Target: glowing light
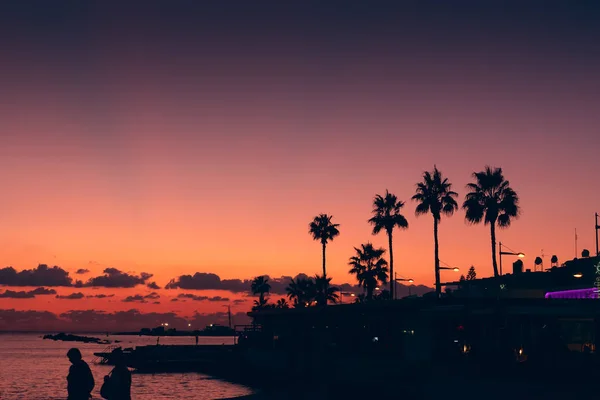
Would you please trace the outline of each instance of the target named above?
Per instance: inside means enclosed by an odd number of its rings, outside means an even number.
[[[453,270],[455,272],[459,272],[459,268],[458,267],[454,267]]]
[[[545,296],[546,299],[559,298],[582,299],[589,298],[598,298],[597,294],[596,289],[592,288],[585,289],[580,289],[563,291],[549,292],[546,293]]]
[[[581,273],[577,273],[573,275],[573,277],[578,278],[582,278],[583,274]]]
[[[518,253],[517,256],[519,258],[524,258],[525,256],[525,254],[523,253]]]

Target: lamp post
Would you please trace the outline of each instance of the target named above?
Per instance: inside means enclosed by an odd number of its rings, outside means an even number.
[[[517,256],[519,258],[524,258],[525,254],[521,252],[516,252],[506,246],[504,246],[507,249],[511,251],[502,251],[503,244],[501,243],[503,242],[499,242],[499,251],[500,271],[500,275],[503,275],[502,264],[502,256],[505,255]]]
[[[445,265],[446,266],[441,266],[440,265],[439,270],[449,270],[454,272],[458,272],[461,270],[457,267],[452,267],[447,263],[446,263],[443,261],[438,259],[438,260],[440,263]]]
[[[599,240],[598,231],[600,230],[600,226],[598,223],[599,214],[597,213],[595,213],[595,231],[596,237],[595,235],[596,243],[596,255],[598,256],[600,255],[599,248]]]
[[[411,278],[397,278],[397,273],[394,273],[394,280],[395,282],[402,281],[412,283],[415,281]],[[394,301],[397,297],[397,290],[394,290]],[[408,286],[409,292],[409,297],[411,294],[411,286]]]
[[[447,263],[441,260],[439,260],[440,263],[445,265],[445,268],[444,266],[440,266],[439,269],[442,270],[451,270],[454,272],[458,272],[461,270],[457,267],[452,267]]]

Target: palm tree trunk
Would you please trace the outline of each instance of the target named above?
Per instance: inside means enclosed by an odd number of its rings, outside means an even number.
[[[322,256],[323,260],[323,279],[326,280],[326,243],[323,243],[323,247],[322,252],[323,252]],[[327,306],[327,300],[326,295],[323,301],[323,305]]]
[[[323,243],[322,250],[322,258],[323,278],[327,277],[326,276],[326,243]]]
[[[499,275],[497,263],[496,252],[496,240],[495,225],[495,221],[494,221],[490,224],[491,228],[491,236],[492,256],[494,275],[494,277],[498,277]]]
[[[395,287],[394,272],[393,255],[392,238],[392,234],[391,231],[388,235],[389,243],[390,265],[390,295],[391,299],[395,299],[394,294]]]
[[[441,294],[440,266],[439,263],[439,253],[438,230],[438,221],[436,217],[434,217],[434,244],[435,266],[435,274],[436,292],[437,298],[440,298]]]

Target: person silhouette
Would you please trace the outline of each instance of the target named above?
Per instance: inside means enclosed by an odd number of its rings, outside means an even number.
[[[131,374],[127,366],[125,358],[121,349],[120,348],[113,351],[112,353],[115,366],[109,375],[104,377],[104,381],[107,388],[105,393],[100,393],[104,398],[110,400],[131,400]]]
[[[67,356],[72,365],[70,366],[67,381],[68,400],[88,400],[91,396],[91,392],[96,384],[88,364],[82,359],[81,351],[77,348],[72,348],[67,352]]]

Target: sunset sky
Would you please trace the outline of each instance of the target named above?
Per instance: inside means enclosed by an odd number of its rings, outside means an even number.
[[[471,174],[487,165],[501,167],[521,199],[522,216],[497,238],[515,250],[524,252],[526,268],[532,268],[535,257],[544,254],[547,266],[553,253],[562,261],[575,257],[574,229],[579,233],[578,249],[595,251],[594,212],[600,212],[600,89],[599,14],[592,2],[498,2],[418,2],[419,6],[393,6],[394,2],[239,2],[143,1],[114,7],[105,2],[84,2],[71,7],[26,6],[21,2],[0,5],[0,53],[2,101],[0,105],[0,268],[33,269],[40,263],[65,269],[74,282],[100,276],[109,267],[131,276],[154,275],[132,288],[51,286],[57,293],[25,299],[0,298],[0,315],[10,309],[63,313],[72,310],[172,312],[180,316],[223,312],[230,303],[234,313],[247,311],[252,301],[241,291],[163,289],[171,279],[198,272],[217,274],[221,279],[249,279],[263,273],[275,278],[320,272],[321,248],[308,234],[308,223],[318,213],[329,213],[340,226],[341,235],[328,246],[328,272],[336,283],[355,283],[346,266],[354,247],[369,241],[387,247],[386,235],[372,236],[368,222],[373,196],[388,189],[404,201],[409,230],[395,232],[395,271],[421,285],[433,286],[433,217],[415,217],[411,197],[423,171],[437,166],[451,180],[462,201]],[[492,275],[489,227],[467,225],[461,210],[440,225],[440,259],[464,272],[474,264],[480,277]],[[129,296],[154,293],[161,298],[122,302]],[[29,287],[3,286],[0,291],[30,291],[46,283]],[[170,301],[183,293],[210,299]],[[441,281],[458,279],[457,273],[445,272]],[[56,298],[82,292],[83,299]],[[5,319],[0,319],[0,330],[9,329]],[[504,259],[505,272],[514,260]],[[161,289],[147,288],[154,281]]]

